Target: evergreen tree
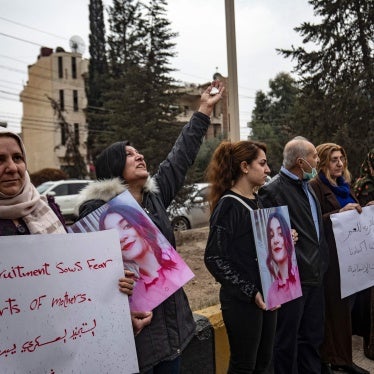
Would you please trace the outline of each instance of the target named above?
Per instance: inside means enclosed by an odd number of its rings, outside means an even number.
[[[170,149],[180,129],[178,125],[173,125],[174,119],[169,105],[175,101],[172,79],[168,75],[171,71],[168,65],[168,59],[174,55],[172,49],[174,45],[170,40],[176,35],[169,30],[170,23],[165,17],[165,1],[157,1],[140,2],[132,0],[115,0],[109,10],[110,34],[108,38],[109,48],[109,60],[110,76],[108,89],[105,95],[105,107],[111,110],[106,123],[106,128],[115,133],[115,139],[108,139],[107,143],[121,139],[128,139],[144,154],[151,172],[155,170]]]
[[[109,77],[106,91],[104,95],[104,100],[105,106],[109,111],[105,121],[105,127],[107,132],[102,139],[103,148],[104,147],[116,141],[127,139],[133,141],[142,135],[139,129],[141,111],[139,107],[142,92],[144,59],[145,53],[145,36],[144,23],[142,19],[141,8],[139,1],[131,0],[114,0],[112,6],[109,7],[109,22],[108,49]]]
[[[89,49],[90,57],[88,78],[86,83],[87,107],[88,137],[87,141],[88,159],[92,162],[96,155],[102,150],[101,137],[105,129],[103,124],[106,112],[103,106],[103,94],[105,90],[105,85],[108,78],[108,67],[106,53],[105,29],[102,0],[90,0],[89,7],[90,35],[89,33]]]
[[[299,91],[295,81],[288,73],[279,73],[274,79],[269,81],[270,90],[267,95],[261,91],[256,92],[255,107],[252,113],[252,119],[248,126],[252,129],[251,139],[265,142],[268,150],[267,155],[268,162],[272,170],[272,174],[278,172],[282,162],[283,156],[282,154],[285,143],[292,137],[297,134],[297,130],[294,124],[293,113]]]
[[[167,153],[171,148],[176,138],[180,131],[180,126],[175,124],[175,116],[172,106],[176,102],[177,96],[174,84],[174,80],[169,76],[172,70],[169,65],[169,61],[175,54],[174,50],[175,44],[172,40],[178,35],[170,30],[170,23],[166,17],[166,8],[167,2],[164,0],[149,0],[145,6],[145,18],[147,33],[147,53],[145,69],[146,77],[146,81],[144,87],[144,99],[143,103],[144,109],[144,119],[143,128],[146,135],[142,147],[144,154],[153,159],[151,167],[154,170],[165,157]],[[159,149],[162,151],[155,154],[154,149]]]
[[[316,145],[325,142],[336,142],[346,148],[350,162],[350,168],[354,174],[358,172],[360,162],[373,143],[374,137],[374,115],[373,108],[374,86],[373,42],[374,36],[374,2],[365,0],[308,0],[314,8],[315,14],[319,16],[320,22],[315,24],[306,22],[295,29],[303,38],[303,44],[314,43],[315,47],[310,50],[310,46],[294,48],[280,51],[285,57],[290,57],[296,60],[297,64],[295,69],[301,78],[302,94],[296,112],[297,124]]]

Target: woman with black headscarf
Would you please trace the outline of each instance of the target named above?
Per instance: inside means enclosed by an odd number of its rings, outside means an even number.
[[[198,111],[194,113],[188,124],[184,126],[172,149],[165,160],[161,163],[157,172],[154,176],[150,178],[143,155],[127,141],[118,142],[105,149],[98,157],[95,163],[97,177],[99,181],[91,184],[81,192],[79,200],[79,218],[82,218],[127,189],[145,211],[169,242],[175,247],[175,237],[166,210],[178,191],[183,185],[187,171],[194,161],[210,123],[210,116],[216,103],[221,99],[224,89],[222,82],[214,81],[201,95],[200,106]],[[140,373],[163,373],[171,374],[180,372],[180,354],[192,338],[195,332],[195,325],[187,298],[182,287],[152,311],[154,316],[147,326],[140,326],[135,337]],[[120,279],[120,290],[129,294],[128,283],[128,277]]]

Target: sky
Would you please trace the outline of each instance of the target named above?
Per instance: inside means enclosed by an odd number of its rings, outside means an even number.
[[[19,100],[19,94],[27,80],[27,66],[35,62],[42,46],[53,48],[60,46],[70,52],[69,39],[75,35],[82,37],[86,46],[83,56],[89,59],[88,48],[89,22],[88,17],[88,0],[0,0],[0,121],[6,121],[10,130],[19,131],[22,114],[22,106]],[[265,92],[269,91],[268,82],[280,72],[292,72],[295,63],[276,53],[276,48],[288,48],[302,45],[301,37],[293,30],[303,22],[314,20],[313,9],[307,0],[233,0],[235,5],[236,44],[240,129],[241,138],[245,139],[249,133],[247,125],[251,118],[256,92],[260,90]],[[205,83],[211,80],[216,71],[227,77],[225,0],[168,0],[167,16],[171,24],[171,29],[179,35],[174,39],[177,56],[170,61],[170,67],[177,70],[171,75],[178,81],[192,83]],[[103,0],[104,7],[111,5],[111,0]]]

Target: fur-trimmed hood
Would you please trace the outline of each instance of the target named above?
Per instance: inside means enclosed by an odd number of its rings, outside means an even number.
[[[128,185],[123,183],[120,178],[112,178],[114,179],[98,180],[90,184],[80,191],[77,200],[75,208],[75,213],[78,217],[79,211],[79,207],[86,201],[95,199],[102,200],[107,202],[128,189]],[[159,191],[157,184],[154,178],[148,177],[143,189],[143,192],[158,193]]]

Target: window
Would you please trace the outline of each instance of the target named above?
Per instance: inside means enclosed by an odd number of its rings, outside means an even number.
[[[81,190],[82,189],[88,185],[88,181],[87,183],[71,183],[67,186],[69,186],[69,195],[74,195],[78,194]]]
[[[74,140],[76,145],[79,145],[80,144],[79,133],[79,125],[78,123],[74,123]]]
[[[207,188],[204,188],[200,191],[197,193],[195,197],[200,197],[202,198],[204,202],[208,200],[209,187],[205,187]]]
[[[214,137],[218,137],[221,133],[221,125],[219,124],[213,124],[213,135]]]
[[[68,195],[68,185],[66,184],[62,184],[58,186],[56,186],[53,190],[57,197],[58,196]]]
[[[75,79],[77,78],[77,70],[76,57],[72,57],[71,63],[72,71],[72,78]]]
[[[66,131],[65,125],[64,123],[60,123],[61,140],[61,145],[65,145],[66,143],[66,134],[67,136]]]
[[[59,90],[59,95],[60,107],[61,111],[64,111],[65,110],[64,105],[64,90]]]
[[[78,111],[78,92],[77,90],[73,90],[73,107],[74,111]]]
[[[58,59],[58,76],[59,78],[63,78],[63,60],[62,56],[59,56]]]

